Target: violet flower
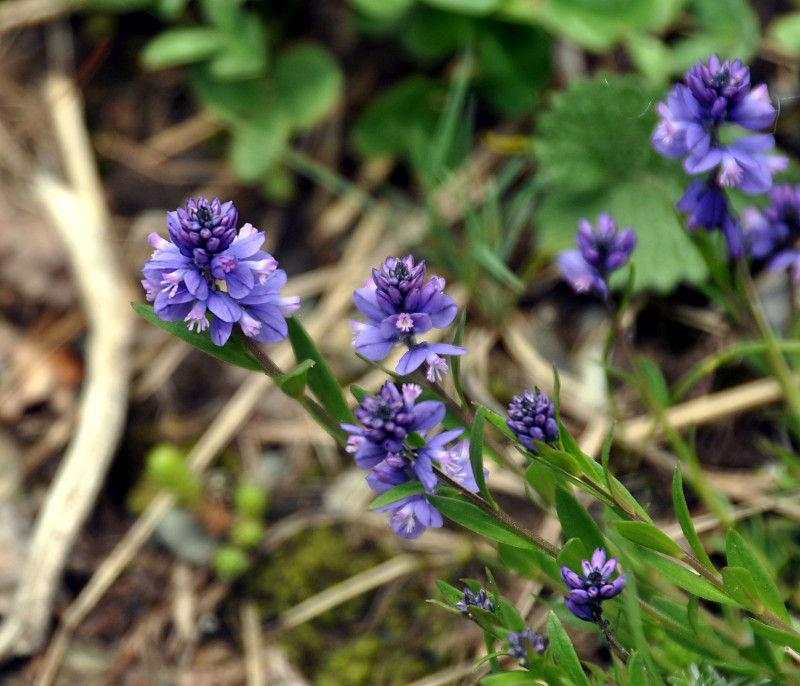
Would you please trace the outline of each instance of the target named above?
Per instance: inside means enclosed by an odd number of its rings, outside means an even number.
[[[525,390],[522,396],[514,396],[513,401],[508,407],[509,418],[506,422],[509,428],[526,448],[532,452],[537,453],[533,440],[555,443],[559,438],[559,429],[555,416],[554,405],[543,392],[537,388],[532,392]]]
[[[398,364],[396,371],[406,376],[426,363],[427,367],[426,377],[432,382],[439,379],[448,368],[443,356],[464,354],[467,349],[447,344],[432,344],[417,342],[417,336],[435,328],[443,328],[451,324],[457,313],[456,303],[443,292],[445,281],[434,275],[424,284],[426,269],[424,261],[416,264],[412,255],[402,258],[388,257],[379,270],[373,269],[372,279],[367,280],[364,287],[354,292],[354,301],[357,309],[368,318],[366,322],[351,321],[354,335],[353,344],[359,353],[370,360],[379,361],[386,357],[394,346],[404,345],[409,348]]]
[[[561,253],[558,257],[558,265],[563,277],[576,293],[596,292],[605,300],[608,296],[607,278],[609,274],[627,263],[636,244],[636,236],[631,226],[619,232],[616,220],[607,213],[600,213],[597,218],[596,229],[586,218],[579,220],[576,240],[579,249]]]
[[[686,73],[683,84],[677,84],[664,101],[657,104],[656,111],[660,119],[651,139],[654,148],[666,157],[684,158],[684,169],[689,175],[708,174],[705,183],[694,181],[677,206],[689,214],[688,226],[722,230],[728,242],[731,256],[737,257],[743,254],[744,245],[740,227],[724,196],[724,188],[737,188],[745,194],[760,194],[772,187],[772,176],[787,167],[788,158],[765,154],[776,145],[772,134],[754,134],[741,137],[729,144],[722,144],[722,132],[724,128],[738,127],[747,131],[757,131],[772,126],[776,113],[764,84],[751,88],[749,69],[738,60],[722,61],[713,54],[706,64],[698,63]]]
[[[365,396],[354,414],[363,426],[342,423],[342,428],[349,433],[347,451],[353,453],[357,466],[370,470],[366,479],[372,490],[380,494],[404,483],[419,482],[421,491],[375,510],[390,513],[390,524],[395,532],[403,538],[415,538],[421,535],[427,527],[440,527],[443,523],[442,516],[425,497],[425,493],[434,493],[439,481],[435,468],[472,493],[479,491],[470,467],[468,440],[451,445],[463,432],[463,428],[448,430],[429,438],[426,431],[438,424],[446,416],[443,402],[432,400],[417,401],[423,391],[417,384],[405,384],[400,391],[394,383],[388,381],[381,389],[378,396]],[[418,440],[409,440],[412,433],[418,434]]]
[[[743,213],[743,221],[745,232],[745,241],[750,254],[757,259],[766,260],[766,268],[775,271],[787,270],[793,283],[800,284],[800,185],[793,187],[788,184],[774,186],[771,193],[772,204],[768,207],[760,210],[753,207],[745,209]]]
[[[465,616],[471,619],[474,619],[469,609],[471,607],[477,607],[491,613],[495,612],[495,605],[483,589],[479,589],[477,592],[473,592],[470,588],[465,586],[463,590],[463,598],[454,605]]]
[[[230,201],[226,204],[201,198],[187,202],[186,209],[181,208],[166,215],[170,242],[155,233],[150,233],[149,242],[155,251],[142,270],[145,278],[141,282],[146,291],[146,300],[153,302],[155,314],[165,321],[184,320],[190,330],[201,332],[209,327],[208,312],[213,315],[210,322],[210,338],[217,345],[224,345],[230,336],[234,324],[238,323],[244,335],[265,343],[278,342],[286,337],[288,330],[285,319],[300,307],[299,297],[280,297],[280,290],[286,282],[286,274],[271,255],[261,250],[265,235],[247,223],[237,233],[235,225],[239,215]]]
[[[617,559],[613,557],[607,560],[605,550],[597,547],[590,560],[583,560],[581,564],[582,577],[562,564],[561,575],[563,581],[570,590],[565,600],[566,605],[572,614],[583,620],[595,623],[602,624],[602,602],[618,595],[625,587],[626,579],[624,574],[620,575],[611,583],[610,579],[617,567]]]
[[[517,659],[522,667],[529,668],[529,650],[538,655],[543,655],[545,651],[547,643],[543,637],[533,632],[530,628],[527,628],[520,632],[509,632],[507,638],[509,645],[507,652],[509,656]]]

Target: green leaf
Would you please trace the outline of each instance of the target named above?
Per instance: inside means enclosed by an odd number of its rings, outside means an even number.
[[[424,488],[420,482],[416,481],[410,481],[398,485],[378,496],[369,506],[369,510],[375,510],[403,499],[408,496],[423,492]]]
[[[447,92],[439,82],[420,75],[414,75],[397,83],[374,99],[358,119],[352,130],[352,140],[358,152],[365,157],[386,156],[401,156],[408,160],[424,160],[438,123],[441,110],[447,99]]]
[[[764,624],[760,621],[754,618],[746,618],[755,633],[780,646],[787,646],[791,648],[795,651],[800,652],[800,637],[796,633],[792,633]]]
[[[696,573],[689,570],[670,559],[640,547],[638,552],[644,563],[673,583],[691,594],[716,602],[732,605],[738,604],[724,591]]]
[[[463,526],[490,539],[516,547],[537,550],[537,546],[530,541],[475,505],[460,499],[441,495],[433,495],[427,494],[426,498],[442,515]]]
[[[647,673],[642,655],[638,652],[633,652],[627,664],[628,676],[626,686],[648,686],[648,682]]]
[[[563,668],[567,675],[576,686],[590,686],[590,682],[586,676],[571,641],[558,618],[552,610],[548,617],[548,637],[556,660],[559,666]]]
[[[536,675],[529,671],[516,670],[514,671],[504,672],[487,675],[480,680],[481,686],[535,686],[542,683]]]
[[[495,508],[495,504],[487,488],[485,479],[483,459],[483,435],[485,420],[484,415],[479,411],[474,417],[469,442],[469,454],[472,471],[481,496]]]
[[[152,305],[139,303],[132,303],[133,309],[146,320],[196,348],[224,362],[252,371],[258,371],[263,372],[263,370],[242,341],[237,336],[232,336],[224,346],[217,346],[211,341],[208,329],[201,333],[189,331],[184,321],[167,322],[159,318],[155,313]]]
[[[387,21],[397,19],[405,13],[409,8],[415,4],[416,0],[349,0],[349,2],[356,10],[373,19],[380,21]]]
[[[544,500],[548,505],[553,505],[555,496],[555,488],[558,478],[553,471],[538,461],[531,461],[525,471],[525,480]]]
[[[303,131],[315,126],[333,111],[342,92],[343,76],[339,65],[329,52],[314,44],[295,45],[284,52],[277,58],[272,76],[276,102],[291,123],[293,128]]]
[[[562,528],[567,539],[578,538],[583,542],[587,554],[591,554],[596,548],[606,548],[604,537],[600,529],[590,514],[570,490],[557,484],[555,494],[555,506]]]
[[[773,40],[784,48],[792,51],[796,55],[800,55],[800,12],[796,11],[780,15],[772,20],[767,29],[767,37]]]
[[[533,443],[541,458],[556,467],[571,475],[580,477],[584,474],[584,470],[577,460],[570,454],[564,451],[558,450],[553,448],[545,442],[533,440]]]
[[[556,561],[559,567],[563,566],[580,573],[583,560],[591,558],[591,555],[580,538],[574,537],[566,541],[559,553]],[[561,579],[559,573],[559,582],[564,583]]]
[[[500,543],[498,543],[498,554],[506,568],[511,570],[528,579],[538,579],[543,573],[556,582],[560,581],[560,567],[549,555],[538,551],[533,552],[520,548]]]
[[[463,593],[451,585],[441,580],[437,580],[436,583],[437,587],[449,604],[453,605],[462,600],[464,595]]]
[[[748,570],[742,567],[734,567],[730,566],[723,568],[722,573],[723,583],[728,594],[738,602],[743,607],[757,613],[761,613],[764,607],[759,598],[758,590],[752,576]]]
[[[638,360],[651,391],[654,397],[661,407],[667,407],[670,402],[670,395],[667,383],[660,369],[653,360],[643,355],[639,355]]]
[[[330,415],[341,422],[347,422],[352,423],[353,417],[344,394],[329,365],[297,317],[287,319],[288,331],[288,336],[297,360],[304,359],[314,360],[315,364],[308,374],[308,384],[315,397]]]
[[[172,29],[164,32],[149,41],[142,50],[140,54],[140,60],[144,69],[153,70],[188,64],[209,59],[225,47],[225,37],[216,29],[208,27],[188,27]]]
[[[780,593],[774,581],[774,574],[770,572],[740,534],[731,528],[726,537],[726,554],[729,565],[736,567],[742,567],[748,570],[758,590],[758,596],[767,608],[778,617],[787,623],[791,621]]]
[[[290,133],[290,124],[280,111],[272,109],[264,109],[259,114],[259,120],[255,122],[246,122],[235,127],[232,132],[233,136],[229,153],[231,162],[239,178],[243,183],[252,184],[258,181],[275,165],[288,142]]]
[[[309,369],[314,367],[315,363],[313,360],[307,359],[301,362],[293,369],[282,376],[276,383],[286,395],[294,399],[299,398],[304,395],[308,373]]]
[[[240,24],[225,35],[226,45],[224,50],[208,64],[209,73],[216,79],[227,81],[239,81],[261,77],[266,73],[267,63],[267,37],[259,17],[252,12],[238,17]]]
[[[513,432],[508,427],[507,423],[507,418],[495,412],[489,408],[476,402],[474,404],[478,411],[482,413],[489,422],[505,436],[513,441],[518,444],[518,440]]]
[[[240,25],[242,16],[241,11],[242,0],[200,0],[200,5],[204,19],[227,32],[232,32]]]
[[[681,560],[685,557],[684,550],[653,524],[637,521],[611,521],[608,523],[618,530],[624,537],[645,547]]]
[[[682,482],[682,478],[679,465],[676,465],[673,477],[672,487],[674,508],[682,531],[692,550],[703,565],[716,574],[716,570],[700,540],[695,528],[685,499]]]
[[[459,13],[472,16],[485,16],[494,10],[500,2],[500,0],[422,0],[432,7],[448,12]]]
[[[451,377],[457,394],[463,408],[468,408],[468,403],[463,388],[461,380],[461,356],[457,355],[450,358],[451,370]],[[454,336],[452,344],[461,347],[463,340],[463,335],[466,318],[466,310],[462,310]]]

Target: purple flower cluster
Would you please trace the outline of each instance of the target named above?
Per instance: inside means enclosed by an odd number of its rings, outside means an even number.
[[[465,617],[473,618],[468,608],[473,607],[477,607],[490,612],[495,612],[495,605],[482,588],[477,592],[473,592],[470,588],[465,586],[463,593],[463,598],[455,604],[455,607],[460,610]]]
[[[745,230],[745,240],[750,253],[754,258],[767,260],[766,265],[768,269],[776,271],[787,270],[793,283],[800,284],[800,185],[793,187],[787,183],[773,187],[771,194],[772,205],[762,210],[750,207],[743,211],[743,223]]]
[[[618,576],[614,581],[609,583],[610,579],[617,567],[617,559],[613,557],[607,560],[605,550],[597,547],[590,560],[583,559],[581,566],[583,577],[562,564],[561,573],[562,579],[569,589],[569,593],[565,600],[567,608],[577,617],[583,620],[595,623],[602,623],[602,601],[615,597],[625,588],[626,579],[624,574]]]
[[[265,343],[278,342],[287,336],[286,318],[300,307],[299,297],[280,297],[280,290],[286,282],[286,274],[271,255],[261,249],[265,236],[248,223],[237,232],[238,213],[232,203],[201,198],[189,200],[185,206],[167,214],[169,241],[154,233],[149,235],[149,242],[154,251],[142,270],[145,278],[141,282],[146,291],[147,300],[154,303],[154,311],[163,321],[186,321],[189,330],[203,331],[210,326],[206,312],[211,312],[210,336],[215,345],[223,346],[230,336],[236,322],[245,335]]]
[[[586,218],[579,220],[576,240],[579,249],[561,253],[558,258],[558,264],[563,277],[576,293],[596,292],[605,300],[608,295],[607,278],[609,274],[625,265],[628,261],[637,241],[633,228],[629,226],[620,233],[616,220],[607,213],[598,214],[596,229]]]
[[[432,400],[417,401],[423,389],[415,384],[404,384],[400,390],[393,382],[386,382],[377,397],[366,395],[354,413],[363,426],[341,424],[342,428],[349,433],[347,451],[353,453],[357,466],[371,470],[366,478],[373,491],[381,494],[401,484],[415,481],[421,484],[422,490],[376,510],[389,513],[392,529],[401,537],[410,539],[419,537],[427,527],[441,527],[443,522],[442,516],[425,497],[425,493],[433,493],[438,481],[434,467],[471,492],[479,491],[469,462],[469,444],[466,440],[447,446],[463,432],[463,428],[445,431],[429,439],[425,432],[440,423],[446,414],[443,402]],[[412,434],[418,434],[420,441],[413,440]]]
[[[724,233],[732,256],[740,256],[744,251],[741,229],[735,216],[730,210],[723,189],[734,187],[747,194],[765,193],[772,186],[772,175],[784,169],[788,162],[787,158],[765,154],[776,145],[772,134],[745,135],[729,144],[723,143],[722,128],[731,125],[750,131],[762,130],[772,125],[776,115],[765,84],[751,87],[749,69],[738,60],[731,62],[712,55],[706,64],[698,63],[688,71],[682,83],[676,85],[664,102],[657,103],[656,110],[660,120],[650,141],[659,153],[672,158],[684,157],[684,170],[691,175],[707,174],[705,181],[695,180],[679,202],[678,208],[689,215],[687,223],[690,228],[719,229]]]
[[[527,668],[529,665],[529,652],[531,651],[538,655],[543,655],[545,651],[547,643],[545,639],[540,635],[534,633],[530,628],[527,628],[520,632],[509,632],[507,639],[509,643],[509,647],[507,652],[509,656],[518,659],[520,666]]]
[[[350,321],[354,334],[353,344],[359,353],[370,360],[378,361],[386,357],[394,345],[406,345],[409,350],[401,358],[396,368],[398,374],[407,375],[426,363],[428,380],[432,382],[449,370],[443,355],[460,355],[466,352],[464,348],[442,343],[429,344],[417,341],[416,337],[434,328],[443,328],[451,324],[457,313],[456,303],[443,292],[445,280],[434,275],[424,284],[426,269],[424,261],[416,264],[411,255],[402,258],[388,257],[379,270],[373,269],[372,279],[367,279],[364,287],[354,292],[354,301],[358,310],[368,318],[366,322]]]
[[[543,392],[537,388],[532,392],[525,390],[522,396],[514,396],[513,401],[508,407],[508,416],[507,425],[525,447],[532,452],[537,453],[533,441],[543,441],[547,443],[556,443],[559,438],[559,429],[555,417],[554,405]]]

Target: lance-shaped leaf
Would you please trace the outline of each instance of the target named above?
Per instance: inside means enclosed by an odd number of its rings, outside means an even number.
[[[242,341],[235,336],[231,337],[224,346],[217,346],[211,341],[208,328],[201,333],[190,331],[184,321],[167,322],[159,318],[155,313],[152,305],[139,303],[131,303],[134,311],[146,320],[205,353],[210,355],[224,362],[253,371],[264,371]]]
[[[379,495],[369,506],[369,510],[374,510],[391,504],[409,496],[424,492],[424,486],[419,481],[410,481],[398,485],[387,491]]]
[[[725,567],[722,571],[722,577],[725,588],[729,595],[733,598],[743,607],[756,613],[763,613],[764,606],[760,599],[757,587],[750,573],[746,568],[740,567]]]
[[[570,639],[557,616],[551,611],[548,617],[548,635],[556,661],[563,669],[571,681],[577,686],[590,686],[590,683],[584,672],[579,659]]]
[[[685,557],[684,551],[664,533],[651,523],[637,521],[613,521],[608,522],[613,526],[626,538],[645,547],[681,560]]]
[[[490,494],[486,485],[483,458],[483,436],[485,420],[483,413],[479,411],[474,418],[469,441],[469,455],[471,468],[481,496],[494,507],[497,507]]]
[[[279,378],[276,382],[283,392],[288,396],[294,399],[297,399],[304,395],[307,380],[308,370],[315,365],[314,361],[307,359],[300,363],[296,367]]]
[[[572,492],[560,485],[556,485],[555,504],[558,517],[565,535],[568,539],[577,538],[582,541],[586,552],[590,554],[597,548],[605,547],[604,537],[600,529],[592,517]]]
[[[716,569],[707,554],[696,532],[685,498],[682,483],[682,478],[679,466],[676,466],[673,478],[672,488],[673,494],[673,502],[676,514],[682,531],[687,541],[701,563],[711,571],[716,573]]]
[[[352,422],[353,418],[341,388],[325,359],[296,316],[287,320],[289,339],[298,362],[306,359],[313,360],[315,366],[308,371],[308,385],[316,398],[329,414],[339,421],[344,422]]]

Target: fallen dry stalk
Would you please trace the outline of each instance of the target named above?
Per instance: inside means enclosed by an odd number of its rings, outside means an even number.
[[[86,374],[79,421],[37,519],[26,564],[15,592],[12,609],[0,627],[0,660],[11,656],[30,655],[42,648],[51,619],[52,603],[67,557],[82,526],[94,503],[122,432],[127,409],[131,318],[120,270],[110,247],[110,219],[102,200],[103,194],[85,127],[80,100],[70,81],[61,76],[52,76],[45,82],[45,96],[49,104],[68,182],[41,173],[34,179],[33,192],[45,210],[65,246],[87,318]]]

